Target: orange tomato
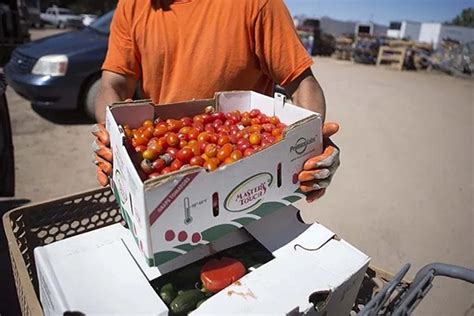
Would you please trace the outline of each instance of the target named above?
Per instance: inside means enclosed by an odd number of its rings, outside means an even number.
[[[239,150],[235,150],[231,153],[230,158],[234,161],[240,160],[242,157],[242,152]]]
[[[223,145],[223,147],[219,150],[217,154],[217,158],[222,162],[226,160],[226,158],[230,157],[231,154],[233,150],[233,146],[231,144],[227,143],[228,144]]]
[[[259,145],[261,143],[261,139],[262,139],[260,134],[258,133],[254,133],[250,135],[249,140],[250,144],[253,145]]]
[[[216,157],[218,152],[218,146],[214,144],[208,144],[205,149],[205,153],[208,157],[213,158],[211,157]]]

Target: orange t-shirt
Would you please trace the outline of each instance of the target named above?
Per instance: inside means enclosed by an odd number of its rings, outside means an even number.
[[[292,18],[282,0],[176,0],[167,11],[153,5],[153,0],[120,0],[112,21],[107,55],[102,69],[129,76],[142,80],[143,97],[150,98],[156,103],[166,103],[203,98],[210,98],[218,91],[241,90],[251,90],[271,95],[274,82],[283,85],[294,80],[305,70],[312,65],[312,59],[303,46],[295,29]]]

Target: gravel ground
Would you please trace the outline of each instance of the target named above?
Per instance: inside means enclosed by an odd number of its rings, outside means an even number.
[[[400,72],[328,59],[316,59],[313,70],[324,89],[328,105],[328,119],[340,122],[342,131],[333,139],[342,149],[342,164],[325,198],[311,205],[299,203],[306,219],[321,222],[373,258],[373,263],[394,272],[407,262],[413,263],[412,273],[429,262],[438,261],[474,267],[473,200],[473,130],[474,82],[435,73]],[[90,123],[81,112],[41,113],[34,112],[29,103],[9,88],[7,93],[14,135],[17,197],[37,202],[96,187],[91,150]],[[437,280],[433,289],[417,310],[416,315],[474,315],[474,286],[448,280]],[[37,38],[46,31],[33,32],[33,38]],[[49,34],[57,31],[49,29]]]

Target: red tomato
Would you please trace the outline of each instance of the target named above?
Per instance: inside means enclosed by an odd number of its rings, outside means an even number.
[[[162,146],[160,145],[159,140],[157,140],[153,142],[149,142],[147,148],[153,150],[159,155],[163,153],[164,151]]]
[[[233,135],[231,135],[230,134],[229,139],[232,144],[236,144],[238,141],[238,140],[237,136]]]
[[[204,153],[205,149],[209,143],[204,141],[198,141],[199,147],[202,153],[203,151]]]
[[[203,114],[201,115],[204,121],[203,123],[206,124],[211,123],[211,118],[209,114]]]
[[[250,117],[254,118],[261,114],[261,111],[257,109],[252,109],[249,114],[250,114]]]
[[[233,258],[224,257],[221,259],[211,259],[205,263],[201,270],[200,278],[204,286],[208,291],[212,293],[216,293],[220,291],[233,283],[242,277],[246,274],[246,269],[244,265],[239,261]]]
[[[225,121],[226,116],[225,115],[223,112],[216,112],[212,114],[211,115],[211,120],[213,121],[218,120]]]
[[[211,123],[209,123],[205,125],[205,130],[206,132],[210,132],[214,133],[215,131],[215,129]]]
[[[255,151],[255,149],[251,147],[250,147],[246,149],[245,149],[244,153],[244,157],[246,157],[252,155]]]
[[[198,156],[195,156],[191,158],[189,163],[190,163],[191,166],[204,166],[202,165],[206,162],[205,161],[202,157]]]
[[[166,125],[162,123],[160,123],[160,124],[156,126],[154,130],[153,135],[157,137],[161,137],[161,136],[165,135],[168,130]]]
[[[141,134],[137,135],[134,139],[134,140],[136,144],[136,146],[141,145],[146,145],[148,142],[149,138],[144,136],[143,134]]]
[[[262,139],[261,135],[257,133],[254,133],[250,135],[249,141],[251,145],[256,145],[260,144]]]
[[[262,115],[258,116],[258,118],[261,124],[265,124],[270,122],[269,118],[264,114],[260,114]]]
[[[220,126],[224,125],[223,124],[223,121],[219,119],[216,119],[212,124],[213,128],[216,129]]]
[[[203,119],[202,115],[197,115],[193,117],[193,122],[195,123],[199,123],[204,124],[204,117]]]
[[[264,131],[268,132],[272,132],[274,129],[275,128],[274,125],[267,123],[265,124],[263,124],[262,127]]]
[[[178,134],[173,133],[169,133],[167,137],[166,138],[167,142],[169,146],[179,146],[179,142],[180,140],[177,135]]]
[[[245,126],[250,126],[251,124],[251,118],[248,116],[244,116],[243,118],[242,116],[241,123]]]
[[[159,172],[154,172],[148,175],[148,179],[153,179],[161,176]]]
[[[182,148],[177,152],[176,157],[178,159],[184,163],[188,163],[194,155],[193,150],[190,148]]]
[[[183,126],[188,127],[192,126],[193,122],[193,120],[189,117],[184,117],[179,120],[182,122]]]
[[[211,157],[216,157],[217,153],[218,153],[218,149],[217,145],[213,144],[208,144],[205,149],[205,153],[208,157],[213,158]]]
[[[256,118],[251,118],[251,123],[252,125],[256,125],[261,123],[260,119]]]
[[[165,149],[169,146],[166,138],[164,136],[160,138],[159,137],[158,144],[164,149]]]
[[[196,140],[200,132],[195,128],[190,128],[189,132],[188,133],[188,138],[191,140]]]
[[[166,121],[166,122],[168,126],[168,130],[173,132],[177,132],[183,127],[183,123],[180,120],[170,119]]]
[[[200,122],[194,122],[193,125],[194,128],[197,129],[199,133],[203,132],[204,130],[204,124]]]
[[[183,165],[184,165],[182,161],[178,159],[176,159],[171,163],[170,167],[172,171],[175,171],[180,170]]]
[[[139,145],[135,147],[135,151],[139,153],[143,153],[147,148],[147,147],[143,145]]]
[[[172,171],[171,167],[166,167],[161,171],[161,175],[167,174],[172,172],[173,170]]]
[[[210,133],[209,138],[209,142],[212,143],[217,144],[219,136],[215,133]]]
[[[189,134],[189,130],[190,131],[192,127],[188,126],[186,126],[182,127],[179,131],[179,133],[184,134]]]
[[[186,140],[182,139],[181,139],[179,144],[179,148],[185,148],[183,147],[187,146],[188,142]]]
[[[173,158],[177,156],[176,155],[178,151],[178,149],[174,147],[168,147],[166,151],[167,153],[171,154]]]
[[[159,173],[160,172],[166,167],[165,161],[162,159],[156,159],[152,164],[152,166],[155,172]]]

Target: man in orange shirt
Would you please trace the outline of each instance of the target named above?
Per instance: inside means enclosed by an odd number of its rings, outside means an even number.
[[[271,95],[275,83],[283,86],[295,104],[319,113],[325,116],[325,99],[322,91],[310,68],[313,62],[301,43],[290,15],[282,0],[120,0],[112,21],[107,55],[103,67],[101,90],[96,103],[96,118],[99,123],[105,121],[105,105],[132,97],[138,80],[141,80],[143,97],[152,99],[154,103],[166,103],[212,97],[216,91],[251,90]],[[325,149],[322,155],[311,158],[305,164],[299,178],[303,192],[309,192],[308,201],[312,201],[322,196],[339,164],[339,151],[327,138],[338,131],[338,124],[326,123],[322,129],[325,140]],[[100,123],[94,133],[98,138],[95,149],[98,181],[103,185],[107,185],[111,167],[112,155],[108,146],[108,135]]]

